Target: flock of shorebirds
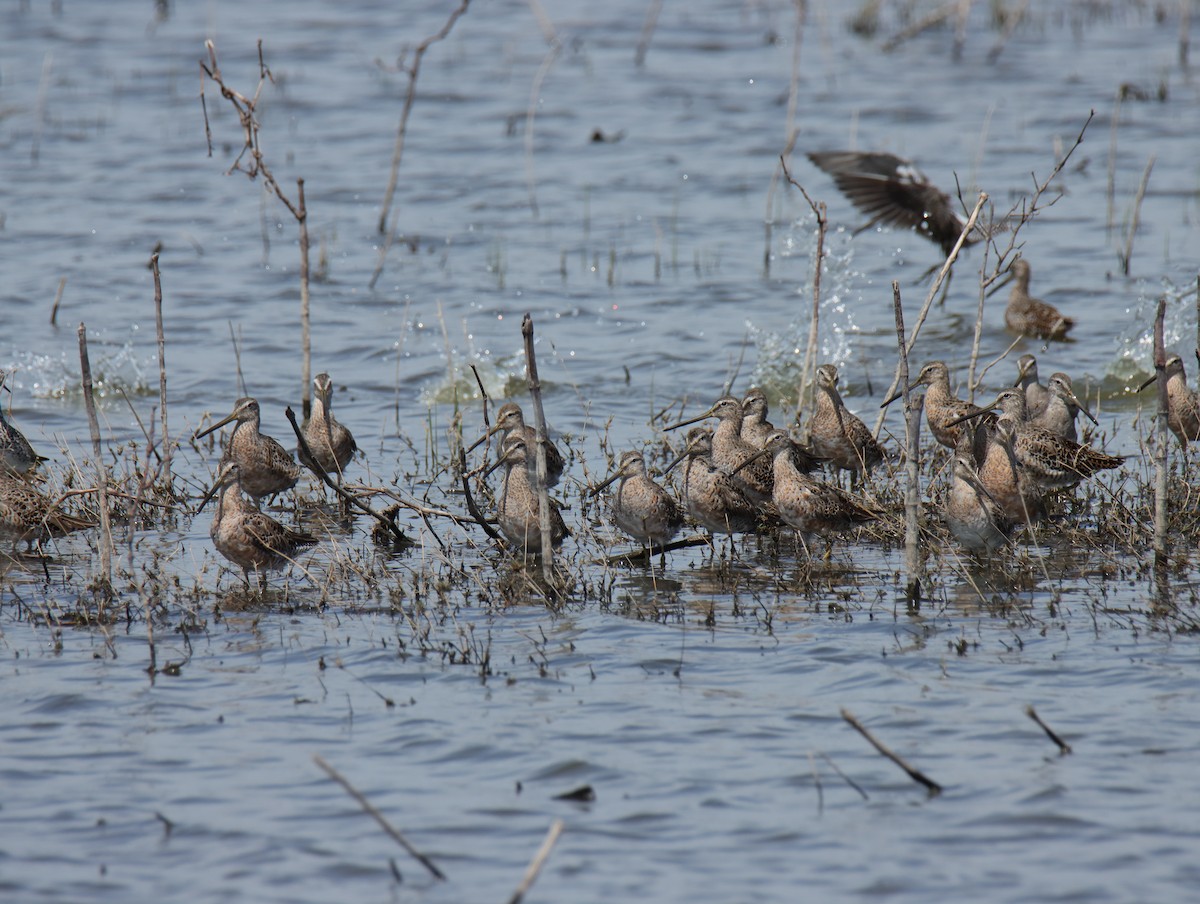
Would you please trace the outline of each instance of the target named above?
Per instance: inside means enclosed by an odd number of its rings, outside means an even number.
[[[785,524],[801,537],[830,535],[879,518],[879,507],[853,490],[889,456],[878,440],[841,399],[836,366],[824,363],[816,372],[814,409],[805,426],[806,445],[769,423],[766,394],[754,388],[742,398],[723,396],[699,416],[666,427],[671,430],[715,419],[715,428],[696,426],[687,433],[683,451],[663,470],[665,475],[682,465],[677,496],[651,477],[641,451],[625,451],[614,474],[587,492],[597,495],[615,483],[610,509],[615,526],[651,551],[667,546],[689,518],[713,534],[734,534]],[[1021,357],[1015,383],[984,408],[955,397],[945,362],[929,361],[911,383],[882,404],[889,405],[908,391],[924,387],[924,411],[930,434],[953,455],[949,490],[943,494],[945,521],[956,538],[973,552],[991,552],[1008,544],[1014,532],[1043,516],[1046,498],[1124,461],[1079,442],[1078,415],[1096,419],[1075,394],[1069,376],[1055,372],[1043,386],[1032,354]],[[216,550],[242,570],[248,587],[252,571],[264,587],[268,571],[287,565],[319,538],[279,522],[259,509],[259,501],[294,488],[303,469],[291,452],[260,430],[260,406],[254,398],[242,398],[229,415],[196,434],[197,440],[231,423],[217,476],[200,509],[216,499],[210,534]],[[946,196],[901,158],[879,153],[830,152],[808,155],[874,223],[913,227],[948,252],[965,227]],[[512,548],[534,556],[542,550],[541,485],[536,459],[543,452],[546,490],[559,483],[566,461],[554,444],[525,423],[520,406],[510,401],[498,409],[495,422],[468,451],[502,433],[496,460],[483,475],[504,467],[503,484],[496,496],[495,522]],[[30,479],[42,458],[7,420],[0,405],[0,536],[32,544],[92,526],[94,521],[66,513]],[[315,378],[311,417],[301,426],[307,466],[341,480],[357,449],[352,433],[332,416],[332,382],[324,372]],[[1042,339],[1064,339],[1075,322],[1029,294],[1030,264],[1018,257],[1011,266],[1013,283],[1005,319],[1011,331]],[[1173,355],[1165,365],[1170,427],[1183,445],[1200,438],[1200,399],[1188,387],[1181,358]],[[558,547],[569,533],[558,507],[550,501],[550,544]],[[851,473],[850,491],[814,475],[825,468]]]

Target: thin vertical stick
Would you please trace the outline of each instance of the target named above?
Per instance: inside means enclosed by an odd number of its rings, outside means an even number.
[[[967,401],[974,403],[975,385],[975,377],[982,340],[984,307],[987,296],[987,281],[988,265],[992,243],[988,242],[984,244],[984,251],[980,267],[979,282],[979,295],[977,307],[977,317],[975,325],[968,371],[968,390]]]
[[[171,478],[171,459],[172,451],[168,426],[165,354],[165,342],[162,309],[162,291],[159,264],[159,253],[154,252],[150,261],[153,278],[157,344],[160,382],[160,403],[163,449],[162,458],[164,473],[169,483]]]
[[[1136,195],[1124,252],[1121,258],[1122,267],[1124,275],[1129,275],[1134,238],[1137,231],[1140,219],[1140,210],[1144,197],[1150,175],[1157,157],[1151,154],[1142,176]]]
[[[788,182],[800,190],[813,212],[817,222],[817,240],[814,265],[813,290],[813,298],[809,332],[799,384],[795,418],[799,421],[805,404],[810,375],[815,365],[816,348],[817,344],[821,295],[821,274],[825,254],[824,245],[827,226],[827,209],[824,202],[817,203],[813,201],[804,188],[790,175],[785,158],[781,156],[781,163],[784,175]]]
[[[85,324],[81,322],[78,328],[78,334],[81,369],[81,379],[86,411],[88,418],[97,472],[97,481],[102,535],[100,551],[106,597],[111,598],[112,592],[112,561],[114,550],[109,513],[107,485],[107,470],[103,462],[100,432],[95,407]]]
[[[556,819],[551,826],[540,847],[531,861],[521,882],[508,901],[508,904],[520,904],[526,894],[537,878],[564,827],[563,819]]]
[[[298,178],[297,182],[298,188],[298,201],[296,216],[298,222],[300,246],[301,318],[302,364],[302,412],[305,419],[311,416],[312,382],[311,373],[310,295],[309,290],[310,275],[309,240],[307,225],[307,214],[303,178]]]
[[[1106,229],[1111,233],[1114,224],[1115,210],[1115,185],[1116,169],[1117,135],[1121,105],[1123,97],[1122,90],[1117,90],[1110,122],[1110,139],[1107,166],[1106,208]]]
[[[539,507],[543,576],[548,587],[554,588],[554,567],[549,495],[547,485],[547,460],[546,449],[548,440],[534,349],[534,329],[531,313],[525,312],[521,328],[525,349],[528,384],[532,400],[537,437],[535,481]]]
[[[1154,552],[1156,566],[1165,566],[1167,559],[1167,476],[1168,414],[1169,406],[1165,368],[1166,358],[1164,336],[1165,298],[1159,298],[1154,325],[1154,362],[1156,377],[1158,408],[1156,424],[1156,443],[1154,453],[1155,475]]]
[[[900,287],[898,281],[893,281],[893,308],[900,358],[900,378],[904,393],[906,449],[905,514],[905,560],[908,579],[906,590],[906,599],[910,605],[920,604],[921,592],[919,537],[920,478],[919,473],[919,426],[924,397],[919,394],[914,396],[909,393],[909,366]]]
[[[56,319],[59,308],[64,292],[67,279],[64,275],[60,279],[50,315],[50,325],[56,326]]]

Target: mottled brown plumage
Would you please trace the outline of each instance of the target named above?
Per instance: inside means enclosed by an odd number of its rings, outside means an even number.
[[[502,443],[498,460],[485,472],[485,476],[502,465],[506,467],[503,485],[497,500],[497,522],[501,532],[515,549],[525,555],[541,555],[540,505],[531,475],[532,455],[524,430],[513,429],[509,432]],[[556,504],[550,500],[550,530],[552,547],[558,548],[569,533]]]
[[[1008,541],[1008,532],[1014,523],[1002,514],[996,502],[981,480],[967,442],[965,440],[963,448],[955,453],[950,484],[944,503],[944,512],[947,524],[952,534],[964,547],[974,552],[991,552],[1004,546]]]
[[[1168,413],[1167,424],[1185,450],[1189,441],[1200,440],[1200,399],[1188,385],[1182,359],[1177,355],[1171,355],[1165,362],[1164,372],[1167,380]],[[1156,381],[1157,373],[1148,379],[1139,387],[1139,392]]]
[[[612,503],[613,518],[618,528],[641,543],[651,546],[663,546],[678,533],[683,521],[682,510],[670,493],[649,477],[642,452],[629,450],[622,455],[616,472],[592,490],[593,494],[599,493],[614,482],[620,481]]]
[[[757,504],[770,501],[773,480],[770,462],[755,456],[760,450],[745,440],[740,435],[743,419],[741,401],[731,396],[726,396],[717,400],[710,409],[695,417],[672,425],[666,429],[673,429],[713,417],[718,418],[718,424],[712,435],[711,443],[713,464],[731,474],[737,472],[736,481],[750,501]],[[751,465],[742,468],[749,460],[754,460]]]
[[[729,534],[753,531],[761,519],[760,508],[746,496],[741,485],[712,462],[712,432],[699,426],[688,432],[686,449],[666,468],[667,473],[686,459],[683,476],[681,497],[689,516],[711,532]]]
[[[48,496],[31,484],[12,474],[0,472],[0,536],[15,542],[24,541],[30,545],[93,526],[94,522],[62,512]]]
[[[956,448],[963,433],[975,430],[973,424],[962,424],[964,417],[985,416],[981,407],[955,397],[950,387],[948,366],[942,361],[932,361],[923,366],[918,376],[906,389],[910,392],[921,384],[927,387],[924,404],[927,425],[937,442],[950,449]],[[882,404],[889,404],[901,396],[902,392],[898,392]]]
[[[864,423],[847,409],[837,388],[838,372],[833,364],[824,364],[817,369],[815,410],[808,423],[811,445],[816,455],[831,462],[838,468],[861,476],[884,460],[884,451]]]
[[[803,534],[824,534],[846,530],[877,518],[879,514],[837,487],[815,480],[797,469],[791,459],[791,440],[787,433],[777,430],[768,439],[763,454],[771,456],[774,472],[773,502],[781,520]]]
[[[256,500],[277,494],[295,486],[300,474],[300,467],[291,455],[275,439],[260,432],[260,406],[255,399],[247,397],[238,400],[231,414],[195,435],[197,440],[236,420],[236,426],[227,441],[221,463],[236,463],[238,470],[238,482],[245,493]]]
[[[1023,335],[1041,339],[1067,341],[1069,332],[1075,325],[1074,319],[1064,315],[1051,305],[1029,295],[1030,265],[1024,258],[1017,257],[1010,266],[1014,283],[1005,312],[1005,322],[1009,330]]]
[[[1050,377],[1047,385],[1048,393],[1047,403],[1040,413],[1029,416],[1032,423],[1073,442],[1078,442],[1077,417],[1080,412],[1086,415],[1093,423],[1098,425],[1097,420],[1074,393],[1070,377],[1064,373],[1057,372]]]
[[[48,460],[34,451],[24,435],[5,418],[4,406],[0,403],[0,473],[8,473],[20,476],[28,474],[34,470],[39,463]],[[5,388],[6,373],[0,370],[0,388]]]
[[[515,434],[521,434],[530,453],[530,463],[534,461],[533,456],[537,447],[537,430],[525,423],[522,410],[516,402],[507,402],[498,409],[494,425],[466,450],[470,452],[480,445],[489,437],[498,433],[504,433],[506,439]],[[547,439],[546,448],[547,487],[557,486],[565,467],[564,458],[553,442]]]
[[[358,448],[350,431],[333,417],[332,410],[332,383],[328,373],[320,373],[313,380],[314,392],[311,414],[302,427],[304,438],[314,457],[316,465],[327,473],[337,474],[339,480]]]
[[[1049,400],[1049,392],[1046,386],[1040,384],[1036,358],[1031,354],[1024,354],[1018,361],[1018,376],[1013,385],[1021,388],[1025,392],[1027,408],[1030,417],[1035,418],[1044,410]]]

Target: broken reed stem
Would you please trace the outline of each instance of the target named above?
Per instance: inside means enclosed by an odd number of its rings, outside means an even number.
[[[799,384],[795,418],[799,423],[811,383],[810,376],[815,367],[816,349],[817,345],[821,296],[821,274],[825,254],[824,247],[827,228],[827,209],[824,202],[815,203],[803,187],[790,175],[785,158],[781,156],[780,160],[784,175],[788,182],[799,189],[812,210],[817,221],[817,240],[814,258],[813,297],[809,331]]]
[[[559,837],[564,827],[563,819],[555,819],[548,831],[540,847],[528,866],[521,882],[508,901],[508,904],[520,904],[524,896],[535,882]]]
[[[1142,175],[1135,198],[1124,251],[1121,260],[1123,274],[1129,276],[1133,244],[1140,220],[1140,211],[1150,175],[1157,157],[1152,154],[1149,159]]]
[[[445,39],[457,21],[467,10],[470,0],[462,0],[460,6],[453,11],[440,29],[426,38],[415,48],[411,65],[407,67],[408,85],[400,117],[390,170],[390,175],[381,208],[377,229],[380,234],[387,232],[387,222],[391,209],[398,180],[398,173],[404,149],[409,117],[415,100],[417,82],[423,57],[432,45]]]
[[[304,184],[304,178],[297,178],[298,200],[296,216],[298,222],[300,250],[302,375],[302,412],[305,419],[311,416],[312,394],[311,363],[310,300],[309,288],[310,280],[310,252]]]
[[[383,829],[386,833],[419,862],[437,879],[445,881],[446,877],[430,859],[415,848],[396,828],[392,826],[379,810],[372,805],[361,792],[357,790],[354,786],[320,755],[314,755],[313,759],[317,766],[344,789]]]
[[[159,254],[155,251],[150,260],[151,269],[153,277],[156,331],[160,390],[160,414],[163,452],[162,459],[164,473],[169,485],[171,481],[171,459],[172,451],[168,426],[165,351],[165,341],[162,310],[162,291],[159,264]]]
[[[911,352],[935,298],[965,242],[966,238],[974,228],[983,207],[989,197],[986,192],[980,192],[979,197],[961,233],[933,282],[906,343],[906,352]],[[900,364],[898,363],[896,373],[885,397],[890,397],[896,393],[900,385]],[[872,433],[878,439],[886,414],[886,409],[881,409]]]
[[[543,576],[548,587],[555,588],[554,575],[553,544],[548,486],[548,473],[546,448],[548,440],[534,348],[534,328],[531,314],[527,311],[523,318],[521,330],[524,341],[528,385],[533,405],[534,418],[537,437],[535,481],[538,500]]]
[[[1033,720],[1058,747],[1061,755],[1072,754],[1072,747],[1067,743],[1041,719],[1032,705],[1027,705],[1025,709],[1026,715]]]
[[[1164,337],[1165,298],[1159,298],[1154,324],[1153,334],[1157,397],[1157,416],[1155,426],[1156,443],[1154,451],[1155,484],[1154,535],[1153,545],[1156,565],[1165,566],[1167,562],[1168,489],[1167,458],[1169,405],[1167,379],[1165,370],[1166,356]]]
[[[60,278],[55,297],[50,314],[50,325],[56,326],[56,319],[60,304],[64,293],[67,277],[64,276]]]
[[[875,738],[857,718],[843,707],[840,711],[842,718],[864,737],[881,754],[893,762],[904,771],[916,782],[927,788],[931,796],[935,796],[942,791],[942,787],[937,783],[910,765]]]
[[[81,370],[81,380],[97,472],[97,483],[102,537],[100,547],[105,597],[112,598],[112,561],[114,550],[108,502],[107,483],[107,469],[103,462],[102,455],[101,437],[96,413],[85,323],[81,322],[78,328],[78,334]]]
[[[908,580],[906,587],[906,599],[909,605],[919,605],[921,597],[921,560],[919,546],[919,514],[920,510],[919,441],[920,418],[924,398],[922,394],[912,395],[909,390],[910,374],[900,287],[898,281],[892,281],[894,315],[900,358],[900,384],[903,389],[905,413],[906,459],[905,502],[905,561]]]

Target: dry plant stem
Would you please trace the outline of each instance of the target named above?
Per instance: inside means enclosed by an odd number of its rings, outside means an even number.
[[[940,785],[910,765],[875,738],[857,718],[844,708],[839,711],[843,719],[847,722],[875,747],[878,752],[893,762],[904,771],[916,782],[927,788],[931,797],[939,794],[942,789]]]
[[[806,350],[800,378],[795,416],[798,422],[806,404],[807,390],[811,383],[810,376],[815,366],[815,360],[818,332],[821,295],[821,276],[825,252],[824,247],[827,224],[827,209],[824,202],[815,203],[803,187],[791,175],[787,167],[786,158],[780,157],[784,175],[788,182],[799,189],[812,210],[817,222],[817,242],[814,267],[813,288],[813,301]]]
[[[780,156],[781,161],[786,161],[792,154],[798,135],[795,124],[799,92],[801,53],[807,9],[807,0],[795,0],[796,16],[785,128],[786,139],[784,149]],[[775,192],[780,171],[773,169],[767,195],[764,223],[765,233],[764,260],[764,275],[769,277],[770,271],[772,231],[775,218],[773,211]]]
[[[663,0],[651,0],[646,15],[635,53],[635,66],[639,68],[643,66],[657,23],[661,9]]]
[[[918,542],[920,497],[919,454],[919,432],[920,416],[923,405],[923,395],[912,396],[908,388],[910,379],[900,287],[898,281],[893,281],[893,307],[900,359],[900,384],[904,389],[906,453],[905,508],[905,560],[908,577],[906,596],[909,605],[919,604],[921,593],[921,561]]]
[[[979,296],[977,308],[977,317],[974,329],[972,347],[968,370],[968,396],[967,401],[973,402],[975,387],[975,374],[981,346],[983,327],[983,317],[985,302],[987,297],[986,284],[986,278],[991,246],[990,242],[985,244],[984,252],[980,267],[979,284]]]
[[[536,182],[533,159],[534,149],[534,127],[538,100],[543,82],[563,49],[558,37],[554,34],[550,39],[550,48],[538,69],[532,82],[526,114],[524,140],[524,163],[530,210],[535,221],[539,216],[539,208],[536,196]]]
[[[412,542],[395,523],[337,485],[315,462],[315,458],[305,438],[292,408],[288,406],[285,410],[285,414],[294,431],[297,440],[300,461],[341,499],[348,504],[369,515],[386,528],[398,542],[408,544]]]
[[[822,752],[820,756],[839,776],[865,800],[869,800],[869,794],[851,778],[843,772],[831,758],[826,754]]]
[[[1140,220],[1140,210],[1145,194],[1149,178],[1156,159],[1156,155],[1151,155],[1144,171],[1136,194],[1124,251],[1121,260],[1123,274],[1129,276],[1133,244]]]
[[[938,273],[930,288],[924,303],[918,315],[917,321],[908,337],[905,348],[906,353],[911,353],[924,322],[941,286],[954,263],[965,241],[967,235],[973,230],[982,209],[989,196],[982,191],[959,237]],[[893,396],[900,385],[900,364],[898,363],[896,373],[885,397]],[[885,408],[880,413],[872,434],[878,439],[886,414]]]
[[[1165,298],[1160,298],[1157,307],[1153,333],[1158,410],[1155,427],[1156,441],[1154,452],[1155,480],[1154,545],[1155,562],[1159,567],[1167,565],[1168,487],[1167,459],[1169,403],[1167,391],[1167,377],[1165,371],[1166,356],[1164,338]]]
[[[1120,111],[1123,97],[1122,91],[1118,89],[1115,98],[1110,121],[1110,140],[1107,167],[1106,208],[1106,228],[1110,233],[1114,225],[1115,211],[1115,188],[1117,137]]]
[[[549,495],[547,485],[547,471],[546,448],[548,441],[534,348],[534,328],[531,314],[526,312],[523,318],[521,330],[524,341],[528,384],[533,406],[535,428],[537,433],[537,446],[535,455],[536,467],[535,479],[538,499],[541,540],[543,577],[549,587],[554,587],[554,567]]]
[[[890,52],[907,40],[918,35],[928,29],[939,25],[952,16],[956,14],[959,8],[960,0],[949,0],[951,1],[936,9],[923,18],[905,28],[890,38],[881,45],[881,49],[886,52]]]
[[[1072,747],[1067,743],[1041,719],[1032,705],[1027,705],[1025,709],[1026,715],[1033,720],[1058,747],[1061,755],[1066,755],[1072,753]]]
[[[307,222],[307,213],[304,189],[304,181],[301,177],[297,181],[298,191],[298,204],[295,213],[298,222],[300,253],[302,375],[301,379],[303,388],[302,401],[302,411],[305,419],[311,415],[312,384],[311,369],[310,293],[310,252]]]
[[[56,318],[66,285],[67,279],[65,276],[60,278],[50,315],[50,325],[56,326]]]
[[[383,829],[386,833],[419,862],[437,879],[445,881],[446,877],[430,859],[412,846],[396,828],[392,826],[379,810],[372,805],[361,792],[357,790],[354,786],[320,755],[314,755],[313,759],[317,766],[342,787]]]
[[[404,149],[409,117],[415,100],[416,87],[424,55],[432,45],[445,39],[457,21],[467,10],[470,0],[463,0],[459,7],[454,10],[440,29],[423,40],[414,50],[412,62],[407,68],[408,86],[400,117],[390,170],[390,176],[381,207],[381,212],[377,227],[379,233],[384,234],[387,229],[387,220],[389,216],[398,180],[398,174]]]
[[[150,263],[153,276],[157,347],[159,370],[160,407],[163,451],[162,458],[164,472],[169,483],[171,478],[171,459],[172,451],[168,426],[165,353],[165,342],[162,311],[162,292],[158,252],[152,255]]]
[[[999,57],[1008,41],[1015,32],[1024,17],[1029,5],[1029,0],[1022,0],[1015,10],[1009,10],[1006,15],[1005,27],[993,46],[989,51],[987,57],[987,62],[992,65]]]
[[[508,904],[520,904],[524,896],[535,882],[559,837],[564,827],[564,821],[557,818],[550,827],[539,849],[531,861],[520,884],[508,900]]]
[[[112,592],[112,561],[114,549],[108,503],[107,482],[107,469],[103,463],[100,431],[96,413],[85,324],[81,322],[78,328],[78,333],[82,386],[96,466],[101,529],[101,566],[105,583],[105,593],[110,596]]]
[[[478,507],[470,488],[470,475],[467,470],[466,465],[465,451],[459,449],[459,455],[461,479],[465,499],[469,513],[491,539],[503,545],[505,541],[502,535],[488,523],[485,517]]]

